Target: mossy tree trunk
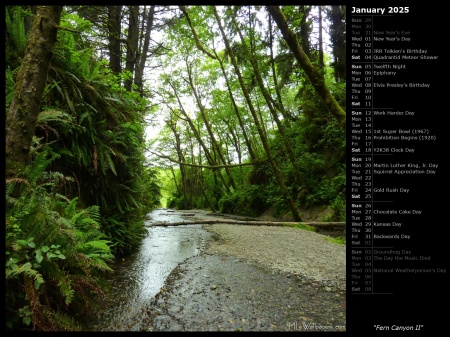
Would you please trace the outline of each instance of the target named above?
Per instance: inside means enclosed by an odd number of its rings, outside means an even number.
[[[37,9],[29,36],[23,60],[17,75],[13,97],[6,118],[6,142],[5,146],[6,156],[6,166],[7,176],[11,176],[19,173],[21,169],[27,162],[32,141],[37,121],[37,117],[40,111],[42,97],[47,80],[47,75],[54,45],[57,40],[57,33],[63,6],[37,6]]]

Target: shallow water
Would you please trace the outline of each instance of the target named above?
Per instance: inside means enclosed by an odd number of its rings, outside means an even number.
[[[123,260],[117,262],[114,267],[115,273],[108,278],[111,284],[110,292],[103,308],[83,322],[87,330],[112,331],[129,330],[132,326],[132,318],[145,308],[144,307],[162,288],[168,276],[175,267],[189,257],[199,255],[201,249],[205,247],[210,234],[199,225],[187,225],[172,227],[147,227],[148,234],[137,251]],[[158,209],[148,214],[149,220],[146,220],[146,226],[158,221],[173,222],[185,221],[181,212]]]

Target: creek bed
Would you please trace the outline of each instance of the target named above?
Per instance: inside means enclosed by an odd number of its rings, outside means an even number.
[[[187,212],[158,209],[148,214],[149,219],[146,223],[149,233],[136,253],[117,263],[110,281],[112,285],[108,303],[85,322],[89,331],[315,331],[345,331],[346,317],[345,275],[345,247],[327,241],[324,235],[299,229],[261,226],[213,225],[188,225],[156,227],[150,224],[161,221],[167,223],[198,219],[215,218],[208,212],[197,210]]]
[[[150,301],[162,288],[168,276],[176,266],[188,258],[198,255],[207,244],[210,234],[199,225],[195,225],[171,227],[151,227],[151,222],[164,221],[181,221],[186,220],[181,216],[181,212],[169,212],[163,209],[158,209],[148,214],[146,223],[148,234],[141,244],[138,250],[126,258],[118,260],[113,267],[114,273],[109,276],[107,280],[111,287],[104,305],[95,313],[81,319],[87,331],[127,331],[134,330],[135,323],[133,318],[142,312],[144,305]]]

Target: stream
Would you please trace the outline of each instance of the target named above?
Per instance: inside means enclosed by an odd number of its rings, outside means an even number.
[[[148,214],[145,223],[148,233],[137,250],[129,256],[116,262],[112,267],[115,272],[107,276],[110,287],[105,299],[94,313],[83,313],[78,319],[87,331],[276,331],[306,329],[303,324],[310,324],[323,330],[345,330],[345,292],[335,291],[320,284],[265,268],[227,254],[223,255],[209,252],[210,246],[220,238],[217,233],[205,230],[201,225],[151,226],[159,222],[171,223],[189,221],[193,218],[218,220],[226,218],[251,221],[247,218],[233,215],[224,215],[201,210],[188,211],[164,209],[157,209]],[[310,232],[299,231],[294,243],[300,247],[308,246],[308,241],[314,239],[320,245],[325,242],[321,235],[311,237]],[[284,260],[286,246],[275,240],[276,244],[270,250],[280,257],[278,263],[282,265],[289,262]],[[298,254],[319,260],[318,265],[327,262],[322,260],[323,254],[317,254],[313,248]],[[247,232],[252,232],[251,226],[245,226]]]
[[[198,255],[207,244],[210,234],[199,225],[191,225],[172,227],[152,227],[151,223],[160,221],[167,222],[178,222],[186,219],[181,211],[174,211],[163,209],[157,209],[147,215],[148,219],[145,224],[149,233],[137,251],[126,258],[117,261],[113,267],[115,272],[107,279],[111,286],[104,307],[93,315],[82,320],[87,331],[115,331],[132,329],[133,318],[141,312],[146,304],[158,293],[163,286],[168,276],[174,268],[186,259]]]

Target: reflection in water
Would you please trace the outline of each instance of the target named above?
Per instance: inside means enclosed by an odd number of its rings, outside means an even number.
[[[201,228],[201,224],[171,227],[147,227],[148,235],[143,241],[140,248],[124,261],[118,261],[113,268],[115,272],[109,278],[111,288],[108,295],[109,301],[102,310],[92,317],[86,318],[85,322],[87,330],[126,330],[131,317],[140,312],[145,304],[149,302],[161,289],[167,277],[176,266],[187,258],[198,255],[209,237],[209,233]],[[151,218],[150,222],[157,221],[174,222],[186,220],[182,218],[175,212],[168,213],[164,210],[156,210],[149,214]]]

